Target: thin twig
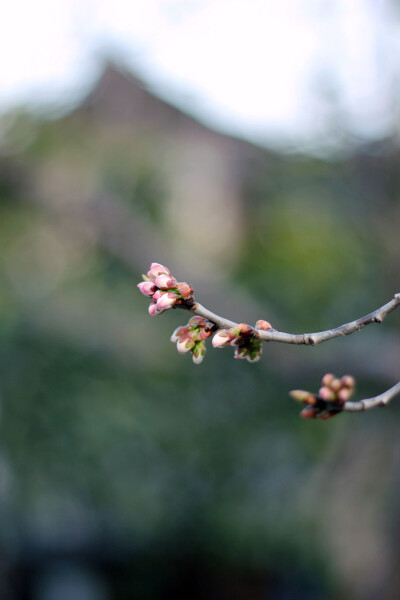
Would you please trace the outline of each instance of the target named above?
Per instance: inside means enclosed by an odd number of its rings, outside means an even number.
[[[391,388],[379,395],[374,397],[354,402],[347,401],[344,405],[342,410],[349,412],[358,412],[368,410],[379,406],[382,407],[386,406],[394,397],[400,394],[400,381]]]
[[[335,328],[320,332],[299,334],[293,334],[282,332],[276,330],[266,331],[261,330],[257,331],[258,337],[264,341],[272,341],[291,344],[304,345],[316,345],[320,343],[337,337],[349,335],[372,323],[381,323],[386,316],[400,305],[400,293],[396,293],[393,299],[384,305],[372,312],[358,319]],[[236,325],[236,323],[218,315],[207,309],[199,303],[195,302],[190,310],[195,314],[206,318],[214,322],[219,328],[224,329],[230,328]]]

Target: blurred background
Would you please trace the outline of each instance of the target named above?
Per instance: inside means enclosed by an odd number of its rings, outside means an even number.
[[[234,361],[232,350],[210,351],[199,367],[168,341],[174,328],[187,322],[185,314],[174,310],[153,319],[136,285],[153,260],[167,265],[178,279],[193,284],[197,299],[215,312],[242,323],[264,318],[278,329],[295,333],[331,328],[374,310],[400,291],[400,3],[395,0],[211,0],[38,0],[17,0],[3,8],[0,42],[0,585],[3,600],[108,600],[176,598],[232,600],[394,600],[400,597],[398,558],[400,550],[400,405],[360,415],[342,415],[325,423],[298,419],[299,407],[287,395],[291,388],[317,389],[324,372],[352,373],[358,380],[357,398],[376,395],[400,379],[400,314],[394,313],[380,326],[312,348],[265,344],[261,362]]]

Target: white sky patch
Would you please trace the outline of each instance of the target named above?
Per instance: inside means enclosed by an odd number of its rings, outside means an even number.
[[[390,0],[223,0],[37,0],[14,0],[2,7],[2,34],[0,38],[0,108],[19,102],[63,100],[77,94],[95,74],[94,55],[112,49],[113,54],[136,66],[161,93],[223,128],[258,139],[306,139],[315,135],[330,135],[339,115],[353,133],[374,137],[390,133],[396,125],[400,87],[400,38],[399,15],[395,13]]]

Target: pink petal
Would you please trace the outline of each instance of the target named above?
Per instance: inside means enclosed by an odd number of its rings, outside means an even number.
[[[150,269],[147,274],[147,275],[150,279],[154,281],[156,277],[163,274],[168,276],[171,277],[171,273],[170,272],[167,268],[162,265],[158,263],[152,263]]]
[[[142,294],[151,297],[157,289],[153,282],[149,281],[145,281],[138,284],[137,285]]]
[[[176,281],[176,280],[169,275],[163,274],[161,274],[155,278],[155,284],[159,289],[166,290],[176,287],[177,282]]]
[[[163,311],[159,309],[155,303],[153,303],[149,305],[149,307],[148,311],[151,316],[155,316],[162,313]]]
[[[166,310],[170,308],[175,304],[178,299],[178,297],[176,294],[169,292],[162,294],[158,300],[157,301],[156,305],[159,310]]]
[[[228,330],[219,330],[214,336],[212,340],[212,345],[216,348],[218,348],[223,347],[229,345],[231,337],[230,336]]]
[[[186,327],[183,326],[176,328],[171,337],[171,342],[177,342],[180,337],[187,334],[187,327]]]
[[[177,349],[179,353],[186,353],[188,352],[194,347],[195,343],[193,339],[189,336],[185,335],[181,337],[180,338],[177,343]]]

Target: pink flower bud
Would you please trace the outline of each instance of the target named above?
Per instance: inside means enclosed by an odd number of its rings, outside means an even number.
[[[330,387],[331,384],[335,377],[332,373],[327,373],[323,376],[322,381],[322,385],[325,386]]]
[[[171,273],[170,272],[167,268],[162,265],[158,263],[152,263],[150,269],[147,274],[147,275],[150,279],[154,281],[156,277],[163,274],[168,276],[171,277]]]
[[[137,286],[141,292],[143,294],[150,297],[153,295],[157,288],[156,287],[152,281],[144,281],[138,284],[137,285]]]
[[[152,298],[154,302],[157,302],[158,300],[162,295],[162,291],[158,289],[157,288],[155,292],[152,297]]]
[[[206,353],[206,348],[204,342],[199,342],[201,343],[197,343],[193,349],[193,352],[192,359],[195,364],[200,364],[203,360]]]
[[[338,398],[342,403],[346,402],[351,398],[353,394],[353,390],[352,389],[347,387],[344,387],[338,391],[337,396],[338,394]]]
[[[341,377],[341,379],[342,385],[348,388],[353,388],[355,385],[355,379],[353,376],[349,375],[345,375]]]
[[[231,340],[232,339],[230,335],[229,330],[226,330],[222,329],[215,334],[212,340],[212,345],[216,348],[220,348],[229,345],[229,344]]]
[[[165,274],[162,274],[156,277],[154,282],[156,286],[160,289],[165,290],[176,287],[177,283],[176,280],[169,275]]]
[[[166,310],[172,307],[176,302],[178,298],[179,297],[175,294],[171,292],[167,292],[163,294],[162,294],[160,298],[157,301],[156,305],[158,310],[162,310],[160,311]]]
[[[261,357],[261,349],[258,351],[250,351],[246,357],[247,361],[251,363],[259,361]]]
[[[177,342],[180,337],[187,334],[189,332],[188,331],[187,327],[186,327],[183,326],[176,328],[171,337],[171,342]]]
[[[163,311],[159,309],[155,303],[153,303],[149,305],[149,307],[148,311],[151,316],[155,316],[162,313]]]
[[[205,356],[199,353],[197,356],[193,353],[192,358],[193,362],[196,364],[201,364]]]
[[[178,352],[183,354],[184,353],[188,352],[194,347],[195,343],[192,337],[187,334],[180,337],[177,343],[177,348]]]
[[[322,386],[319,390],[319,395],[323,400],[328,401],[334,401],[336,397],[336,395],[334,391],[330,388],[326,386]]]
[[[335,392],[336,392],[342,387],[342,383],[339,378],[334,377],[332,381],[330,382],[329,387]]]

